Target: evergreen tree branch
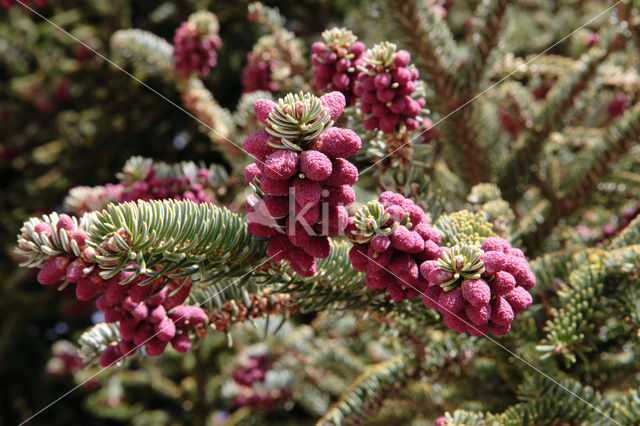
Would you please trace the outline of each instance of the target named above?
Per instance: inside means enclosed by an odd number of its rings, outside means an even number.
[[[486,153],[478,143],[480,139],[477,132],[477,128],[474,125],[474,118],[476,105],[472,103],[459,109],[442,122],[443,132],[445,133],[447,144],[446,148],[450,158],[453,160],[451,166],[459,176],[463,177],[469,187],[482,183],[490,181],[490,167],[488,167],[486,159]],[[450,111],[454,111],[459,106],[456,104],[451,107]],[[463,105],[465,101],[461,101],[459,105]],[[445,111],[445,116],[448,112],[449,111]]]
[[[522,240],[522,236],[536,231],[540,225],[545,219],[551,210],[552,204],[551,202],[545,199],[541,199],[532,207],[526,212],[526,215],[518,219],[518,226],[512,237],[513,240]],[[533,253],[539,247],[539,246],[533,248]],[[527,246],[528,250],[532,247]]]
[[[624,424],[638,424],[640,421],[640,390],[636,389],[631,389],[622,397],[613,401],[612,404],[612,417]]]
[[[465,74],[469,77],[465,80],[465,89],[472,93],[476,91],[486,72],[493,49],[497,45],[502,27],[502,20],[509,4],[508,0],[484,0],[478,4],[473,19],[473,27],[470,38],[471,42],[469,46],[469,55],[468,62],[465,67]]]
[[[173,65],[173,46],[163,39],[147,31],[136,29],[127,29],[116,31],[112,36],[110,42],[113,60],[122,65],[130,62],[135,68],[136,72],[141,73],[145,76],[158,76],[168,78],[172,78],[174,74]]]
[[[85,186],[80,186],[72,188],[64,199],[64,206],[66,211],[79,216],[84,212],[104,209],[110,204],[114,204],[131,199],[131,193],[140,194],[135,187],[138,182],[149,187],[148,177],[173,180],[177,178],[186,179],[190,183],[199,183],[204,191],[216,192],[228,184],[230,179],[224,167],[214,164],[208,167],[203,164],[198,164],[188,161],[171,164],[139,156],[135,156],[128,159],[121,172],[117,173],[118,183],[91,187]],[[172,198],[172,194],[164,189],[164,194],[158,191],[152,194],[150,190],[142,194],[154,198]],[[204,175],[198,174],[206,171]],[[189,191],[193,188],[189,186]]]
[[[629,150],[633,143],[637,141],[640,136],[640,104],[636,104],[633,108],[608,126],[604,134],[595,140],[592,145],[579,154],[579,158],[575,162],[575,166],[567,172],[565,179],[565,192],[551,204],[551,208],[540,225],[521,236],[526,248],[540,247],[547,237],[562,218],[575,211],[580,205],[586,201],[596,188],[599,180],[606,175],[614,165],[617,159]]]
[[[117,325],[113,323],[106,323],[98,323],[82,333],[78,340],[79,347],[79,353],[85,365],[91,365],[97,363],[99,357],[105,347],[112,343],[117,342],[121,339],[121,336]]]
[[[556,79],[565,76],[574,65],[574,61],[567,57],[551,54],[547,54],[538,57],[532,61],[537,55],[529,55],[525,57],[516,57],[512,53],[508,53],[503,57],[496,60],[492,67],[491,77],[493,81],[499,81],[508,77],[517,80],[525,80],[534,77]]]
[[[422,78],[431,85],[436,93],[441,117],[445,116],[463,105],[472,97],[468,94],[459,95],[459,67],[462,59],[457,45],[447,25],[439,14],[427,11],[424,4],[416,0],[402,0],[388,3],[389,14],[395,17],[409,36],[409,41],[413,51],[417,52],[417,62],[423,72]],[[443,123],[443,129],[449,142],[446,146],[452,152],[448,153],[459,161],[452,162],[456,165],[456,172],[465,178],[469,186],[488,181],[489,168],[483,151],[479,145],[479,136],[473,125],[474,105],[467,105],[447,118]]]
[[[192,77],[187,80],[180,82],[181,94],[183,102],[186,108],[194,114],[197,119],[206,125],[209,135],[213,141],[224,146],[226,150],[233,154],[237,154],[243,152],[239,144],[231,142],[236,130],[233,124],[234,122],[232,115],[228,110],[220,106],[209,90],[205,87],[202,81],[196,77]]]
[[[592,143],[577,156],[574,166],[568,170],[564,178],[564,190],[560,195],[560,199],[571,196],[578,198],[585,197],[593,190],[593,186],[609,172],[619,158],[627,152],[640,136],[640,104],[637,104],[620,118],[609,125],[602,136],[594,139]]]
[[[199,273],[202,282],[218,277],[209,272],[221,270],[248,269],[252,262],[263,257],[263,245],[250,234],[243,219],[225,208],[206,203],[198,205],[190,201],[163,200],[112,205],[105,210],[95,213],[96,220],[89,230],[90,244],[97,252],[96,259],[102,269],[101,275],[106,278],[113,276],[123,269],[134,271],[132,278],[141,274],[148,276],[148,282],[160,276],[181,276]]]
[[[283,265],[283,273],[277,277],[271,279],[284,285],[276,292],[293,294],[293,302],[297,304],[302,312],[322,311],[328,309],[356,309],[371,304],[376,295],[364,283],[364,275],[353,269],[348,253],[351,247],[350,242],[331,240],[331,252],[328,257],[317,260],[317,272],[314,276],[307,278],[301,278],[287,266]]]
[[[19,265],[33,268],[40,267],[51,257],[57,256],[65,253],[77,257],[82,256],[82,251],[76,240],[70,236],[66,230],[57,226],[61,216],[54,212],[39,218],[33,217],[24,223],[18,236],[18,245],[15,250],[17,254],[25,259]],[[95,215],[87,213],[83,215],[80,219],[73,217],[74,227],[84,231],[88,230],[95,220]],[[46,224],[50,234],[40,232],[35,228],[41,223]]]
[[[613,249],[618,249],[629,245],[640,244],[640,215],[632,221],[629,224],[626,228],[609,243],[609,247]]]
[[[536,277],[536,284],[535,291],[539,292],[541,288],[545,288],[549,286],[553,279],[558,279],[565,280],[570,274],[572,270],[581,265],[593,250],[587,249],[585,250],[570,250],[548,253],[536,258],[530,262],[531,271],[535,273]]]
[[[369,367],[357,378],[353,384],[316,424],[320,426],[359,424],[367,418],[384,400],[386,395],[395,390],[408,376],[411,369],[411,362],[406,356],[397,356],[388,360]]]
[[[635,194],[637,196],[640,192],[640,173],[636,173],[628,171],[620,171],[612,173],[612,175],[603,180],[603,184],[608,187],[611,186],[622,186],[625,193]]]
[[[527,397],[528,401],[511,406],[504,412],[497,414],[485,413],[485,414],[462,410],[457,410],[453,413],[445,413],[445,425],[490,426],[555,425],[559,423],[601,425],[610,424],[609,410],[609,404],[603,401],[601,396],[590,387],[584,386],[573,380],[562,380],[562,384],[565,388],[553,384],[546,386],[540,383],[538,395],[531,395]],[[574,394],[569,393],[567,389]]]
[[[609,56],[613,50],[620,46],[617,37],[611,36],[605,48],[594,47],[578,61],[574,65],[569,73],[558,82],[549,93],[543,106],[539,113],[534,117],[531,131],[526,132],[518,139],[510,160],[497,183],[503,191],[506,199],[513,201],[522,192],[524,183],[531,181],[533,167],[537,164],[539,155],[545,142],[552,131],[556,130],[563,122],[557,118],[563,116],[571,107],[577,98],[587,87],[592,78],[596,75],[598,68]]]
[[[627,274],[631,272],[634,264],[640,263],[640,245],[633,245],[611,251],[594,251],[589,256],[585,256],[581,266],[570,273],[568,280],[568,285],[559,292],[560,306],[552,310],[554,318],[546,324],[546,336],[542,343],[536,348],[547,357],[556,354],[561,354],[568,365],[576,362],[576,355],[581,355],[594,349],[594,340],[598,338],[592,334],[597,325],[595,321],[597,312],[604,312],[607,307],[603,293],[611,294],[615,293],[615,283],[621,283],[620,278],[615,278],[616,274]],[[613,277],[605,288],[605,281],[609,276]],[[618,303],[614,312],[620,315]]]
[[[427,11],[424,3],[416,0],[400,0],[388,3],[388,11],[402,26],[408,35],[413,50],[418,53],[417,62],[425,72],[422,76],[435,90],[444,104],[452,103],[452,91],[455,85],[456,71],[458,65],[457,48],[453,36],[448,27],[440,15]]]

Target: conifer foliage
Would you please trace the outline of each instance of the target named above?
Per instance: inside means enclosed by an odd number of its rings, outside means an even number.
[[[332,424],[401,424],[429,422],[439,425],[570,424],[640,423],[637,383],[640,322],[640,203],[640,103],[637,98],[640,39],[640,11],[632,0],[607,8],[602,3],[481,1],[475,2],[388,0],[356,15],[371,20],[384,13],[385,30],[377,31],[353,21],[354,28],[327,28],[308,37],[297,37],[279,11],[256,2],[248,6],[247,20],[263,32],[237,71],[242,98],[232,114],[207,86],[236,60],[234,39],[220,32],[235,13],[196,11],[176,27],[172,42],[141,29],[121,29],[112,34],[109,56],[151,85],[162,83],[182,96],[180,109],[198,121],[220,163],[168,163],[141,157],[132,157],[112,182],[69,189],[63,212],[31,217],[19,229],[15,251],[23,266],[37,269],[37,283],[69,292],[98,313],[96,323],[79,337],[77,350],[67,342],[57,344],[49,370],[55,375],[73,374],[79,382],[97,365],[107,368],[86,403],[96,415],[131,420],[137,403],[149,417],[154,409],[124,390],[142,382],[171,401],[187,420],[204,425],[226,409],[236,421],[275,423],[286,419]],[[530,36],[533,13],[548,17],[545,40]],[[101,411],[109,389],[119,387],[123,398],[109,415]],[[585,26],[566,40],[552,29]],[[590,21],[594,8],[604,13]]]

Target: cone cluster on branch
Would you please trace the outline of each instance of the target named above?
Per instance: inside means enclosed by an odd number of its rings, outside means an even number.
[[[215,203],[214,190],[211,184],[211,171],[206,168],[199,168],[195,175],[185,174],[176,175],[164,173],[159,173],[159,168],[152,163],[138,168],[132,167],[129,174],[125,169],[125,177],[120,183],[94,187],[80,186],[72,189],[65,201],[65,207],[71,212],[77,215],[104,208],[109,203],[120,203],[130,201],[163,199],[190,200],[196,203]]]
[[[505,239],[493,237],[485,238],[480,247],[469,245],[454,246],[435,261],[427,261],[420,265],[420,273],[428,282],[427,290],[423,296],[423,304],[442,312],[444,324],[449,328],[462,333],[467,332],[475,336],[484,335],[489,331],[496,335],[508,334],[515,316],[532,304],[532,298],[528,291],[535,285],[535,277],[521,250],[512,247]]]
[[[253,294],[249,295],[249,306],[240,301],[231,301],[225,302],[220,310],[212,310],[208,315],[210,324],[214,327],[216,331],[225,332],[230,329],[233,324],[241,323],[267,315],[286,313],[292,313],[297,310],[297,306],[290,301],[291,297],[287,294],[269,294],[266,290],[259,295]]]
[[[222,45],[222,41],[218,34],[219,28],[217,17],[213,14],[209,12],[200,11],[191,15],[187,21],[182,23],[176,30],[173,41],[174,45],[174,50],[173,54],[175,62],[175,68],[178,74],[182,76],[187,76],[193,73],[202,76],[206,76],[210,73],[211,69],[217,66],[217,51]]]
[[[348,229],[349,236],[354,245],[349,253],[354,269],[365,272],[365,282],[371,290],[386,289],[393,300],[399,301],[409,297],[418,297],[426,290],[427,282],[419,276],[419,265],[426,260],[437,259],[446,248],[440,247],[441,235],[430,226],[429,219],[425,212],[412,201],[399,194],[388,191],[381,194],[378,201],[371,201],[361,208],[351,220]]]
[[[76,256],[71,252],[50,256],[44,263],[36,278],[41,285],[62,285],[67,282],[75,285],[75,294],[77,299],[83,301],[95,300],[95,305],[104,315],[105,323],[119,323],[121,340],[108,345],[101,354],[99,361],[102,366],[108,366],[118,361],[125,356],[133,355],[143,345],[146,353],[153,356],[162,354],[169,343],[179,352],[185,352],[191,347],[190,330],[195,330],[200,337],[206,334],[207,315],[200,307],[182,305],[190,294],[191,280],[172,279],[167,282],[161,278],[144,285],[137,285],[145,278],[141,275],[132,279],[132,272],[121,271],[107,279],[103,278],[95,259],[96,250],[88,244],[88,235],[69,215],[61,215],[53,225],[42,221],[33,226],[32,232],[23,232],[18,246],[24,250],[29,250],[36,239],[40,241],[51,239],[52,233],[56,233],[56,238],[74,242],[73,246],[80,255]],[[118,234],[123,238],[127,238],[127,234],[122,230]]]
[[[289,392],[284,388],[275,388],[264,385],[268,373],[272,368],[269,358],[267,354],[253,354],[255,355],[241,356],[241,363],[231,374],[232,379],[237,386],[233,402],[236,407],[248,407],[254,409],[268,409],[275,408],[286,400],[289,396]]]
[[[244,169],[245,178],[257,191],[247,199],[249,230],[254,236],[268,238],[268,253],[272,261],[287,260],[290,266],[302,276],[312,276],[316,270],[316,258],[326,258],[330,252],[329,235],[342,235],[347,224],[348,213],[345,207],[354,202],[355,194],[352,187],[358,179],[357,168],[346,159],[355,154],[361,148],[361,142],[356,133],[348,129],[331,127],[345,107],[345,99],[341,92],[331,92],[319,98],[309,94],[288,95],[277,103],[266,99],[255,101],[255,113],[267,129],[255,132],[245,139],[243,146],[257,160]]]
[[[371,290],[386,289],[392,299],[398,301],[411,297],[421,297],[424,304],[441,312],[445,326],[461,333],[467,332],[473,335],[484,335],[489,331],[500,336],[508,332],[515,317],[533,302],[528,290],[535,286],[535,278],[521,250],[514,248],[503,238],[487,237],[480,246],[461,244],[452,247],[440,246],[442,239],[440,232],[430,226],[428,218],[422,209],[400,194],[387,191],[380,196],[378,201],[372,201],[360,209],[349,225],[348,232],[354,245],[349,253],[354,269],[365,272],[365,282]]]
[[[275,92],[280,89],[280,85],[272,79],[273,70],[278,67],[278,61],[274,59],[264,58],[257,52],[252,51],[247,54],[247,65],[243,68],[242,75],[242,84],[244,93],[248,93],[256,91],[266,91]]]
[[[339,90],[345,96],[347,105],[354,105],[356,101],[354,90],[357,76],[359,72],[358,67],[363,64],[361,58],[366,48],[364,43],[357,41],[357,37],[350,31],[344,28],[335,28],[322,33],[323,40],[312,44],[312,60],[315,86],[316,90],[323,91]]]
[[[405,50],[397,50],[396,44],[385,42],[368,49],[362,57],[364,64],[358,67],[360,71],[354,91],[358,99],[365,129],[370,130],[378,129],[385,133],[394,133],[402,124],[410,131],[417,129],[422,122],[421,113],[427,102],[416,90],[416,85],[419,73],[416,67],[411,64],[411,54]]]

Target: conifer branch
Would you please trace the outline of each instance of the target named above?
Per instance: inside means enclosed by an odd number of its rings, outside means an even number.
[[[559,199],[554,201],[544,219],[536,228],[522,235],[525,246],[529,248],[539,247],[563,217],[575,211],[581,204],[587,200],[597,186],[598,181],[606,175],[614,165],[617,159],[629,150],[633,143],[640,139],[640,104],[636,104],[633,108],[611,124],[601,138],[597,138],[592,145],[579,154],[579,159],[575,161],[576,166],[568,171],[565,179],[565,192],[559,195]]]
[[[76,239],[65,229],[57,225],[61,216],[54,212],[39,218],[33,217],[24,223],[18,236],[18,245],[15,250],[17,254],[25,259],[20,265],[32,268],[37,267],[41,267],[49,258],[63,254],[69,254],[79,258],[82,254],[82,250]],[[80,219],[71,217],[74,228],[80,230],[87,231],[94,222],[96,217],[92,214],[84,214]],[[45,225],[46,233],[40,229],[41,224]]]
[[[427,72],[421,77],[433,86],[443,102],[450,102],[458,65],[457,48],[453,36],[448,27],[440,15],[428,12],[425,7],[424,3],[416,0],[401,0],[393,2],[388,1],[388,9],[402,26],[408,35],[411,43],[412,50],[418,53],[416,59],[421,69]]]
[[[594,47],[578,61],[574,65],[572,70],[554,86],[548,95],[542,109],[533,119],[532,130],[524,133],[518,140],[510,160],[500,177],[498,184],[503,191],[506,199],[513,201],[522,191],[524,182],[530,181],[533,166],[537,164],[539,154],[550,133],[558,128],[563,123],[557,118],[564,115],[573,104],[579,95],[587,88],[590,81],[597,73],[599,65],[603,63],[618,45],[616,36],[611,39],[605,48]]]
[[[408,34],[412,50],[418,53],[416,60],[423,73],[422,78],[433,87],[438,96],[440,113],[443,117],[468,101],[470,96],[466,94],[459,94],[459,68],[462,58],[450,30],[440,15],[425,10],[425,5],[415,0],[402,0],[388,3],[388,12],[394,15]],[[458,158],[454,163],[459,166],[456,171],[465,178],[469,186],[488,181],[489,170],[485,156],[478,143],[480,139],[473,125],[474,105],[469,104],[443,121],[443,130],[447,136],[447,140],[456,142],[447,145],[450,154]]]
[[[640,261],[640,245],[634,245],[610,251],[594,251],[588,256],[584,256],[582,261],[578,268],[573,270],[569,276],[568,285],[559,292],[560,307],[553,310],[554,318],[547,323],[546,330],[547,334],[542,344],[538,345],[538,350],[548,356],[554,354],[560,354],[568,365],[576,362],[576,355],[583,356],[586,352],[593,351],[593,340],[598,337],[592,334],[595,327],[594,319],[597,312],[604,312],[608,308],[602,293],[615,294],[615,285],[620,283],[620,279],[612,279],[608,281],[605,289],[605,279],[616,274],[629,274],[632,270],[632,266]],[[620,315],[617,303],[615,312]]]
[[[314,276],[307,278],[301,278],[291,270],[288,266],[284,266],[284,274],[272,280],[285,284],[278,291],[292,294],[294,303],[298,304],[302,312],[320,311],[333,308],[350,309],[365,307],[370,304],[375,296],[364,284],[364,275],[354,270],[349,259],[350,242],[331,240],[331,252],[328,257],[317,260],[318,265],[317,272]]]
[[[630,245],[640,244],[640,215],[634,219],[634,220],[630,222],[626,228],[609,243],[609,247],[613,249],[618,249]]]
[[[573,60],[563,56],[548,54],[538,57],[531,55],[524,57],[516,57],[513,53],[509,53],[496,60],[492,67],[491,77],[493,81],[499,81],[509,76],[513,79],[520,80],[536,77],[552,79],[556,79],[566,75],[574,64]],[[536,58],[534,62],[532,58]]]
[[[596,138],[576,159],[574,167],[568,170],[564,180],[564,192],[560,193],[561,198],[572,196],[578,198],[587,196],[593,189],[597,182],[609,172],[619,158],[627,152],[640,136],[640,104],[637,104],[620,118],[609,125],[604,133],[600,138]]]
[[[474,125],[474,112],[477,107],[473,104],[468,104],[455,112],[444,121],[441,125],[446,136],[446,140],[450,142],[446,148],[450,157],[454,159],[452,166],[457,174],[463,177],[469,187],[490,181],[490,173],[491,169],[487,166],[486,158],[486,154],[479,144],[479,139],[477,129]],[[450,110],[442,112],[446,114],[464,104],[464,100],[458,104],[452,105]]]
[[[82,333],[78,340],[79,349],[79,353],[85,365],[91,365],[97,363],[99,357],[102,351],[111,343],[117,342],[122,338],[116,324],[103,322],[95,325]]]
[[[366,420],[371,411],[376,409],[384,399],[384,396],[400,385],[408,375],[411,368],[410,360],[404,356],[397,356],[386,361],[369,367],[357,378],[353,384],[317,423],[318,426],[359,424]]]
[[[64,199],[64,206],[66,211],[79,216],[86,212],[105,209],[109,204],[115,204],[135,198],[154,199],[172,198],[177,195],[182,197],[189,191],[191,196],[196,197],[196,192],[204,191],[204,200],[197,197],[197,201],[203,201],[216,195],[230,183],[230,178],[224,167],[216,164],[208,166],[187,161],[171,164],[139,156],[135,156],[128,159],[121,172],[115,174],[120,182],[92,187],[84,186],[73,187]]]
[[[173,75],[173,46],[163,39],[147,31],[136,29],[127,29],[117,31],[112,35],[110,43],[113,57],[115,61],[123,65],[130,62],[135,68],[136,72],[142,73],[145,76],[158,76],[171,78]]]
[[[603,401],[601,395],[588,386],[584,386],[573,380],[562,380],[562,387],[553,384],[546,386],[539,384],[543,391],[538,394],[527,397],[528,401],[511,406],[506,411],[497,414],[487,413],[479,413],[457,409],[454,413],[446,413],[444,417],[446,425],[487,426],[504,426],[533,425],[563,422],[570,424],[587,424],[602,425],[609,424],[608,418],[603,413],[609,413],[609,403]],[[590,405],[585,405],[585,401]],[[570,393],[565,389],[569,389]]]
[[[141,274],[149,277],[148,281],[167,274],[180,276],[200,273],[203,280],[212,279],[207,272],[210,268],[246,269],[252,261],[262,257],[263,245],[248,232],[246,224],[242,218],[226,209],[208,203],[196,204],[190,201],[164,200],[111,205],[105,210],[95,213],[96,220],[89,230],[90,242],[97,252],[96,260],[104,271],[100,274],[110,278],[122,269],[135,271],[131,278]]]
[[[554,279],[559,279],[563,280],[567,278],[574,267],[582,262],[573,260],[582,253],[586,253],[590,250],[579,251],[569,250],[564,251],[557,251],[540,256],[530,262],[531,271],[536,274],[536,286],[534,291],[539,292],[541,288],[545,288],[549,286]]]
[[[636,195],[640,194],[640,173],[636,173],[628,171],[619,171],[613,173],[602,181],[604,190],[611,191],[610,187],[615,187],[614,192],[619,186],[623,190],[621,191],[630,195]]]
[[[509,4],[508,0],[484,0],[478,4],[473,19],[473,28],[471,32],[469,50],[469,55],[468,62],[465,67],[465,73],[468,77],[465,81],[465,88],[470,92],[476,91],[485,73],[490,60],[491,54],[498,42],[502,26],[502,20]]]
[[[236,130],[233,125],[234,122],[230,112],[226,109],[220,106],[209,90],[205,87],[202,81],[196,77],[192,77],[181,83],[181,95],[185,107],[195,115],[197,119],[206,125],[210,136],[213,141],[220,144],[232,153],[239,154],[242,150],[238,143],[232,143],[233,138]]]
[[[640,390],[636,389],[630,389],[626,394],[612,402],[612,407],[611,411],[612,417],[624,424],[638,424],[640,421]]]

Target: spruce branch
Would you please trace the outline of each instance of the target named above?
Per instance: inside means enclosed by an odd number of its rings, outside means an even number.
[[[590,387],[584,386],[577,382],[564,380],[563,386],[569,389],[573,394],[568,393],[565,389],[559,386],[552,386],[548,388],[548,393],[525,403],[515,405],[509,408],[497,418],[499,424],[513,426],[525,424],[545,424],[552,419],[554,423],[563,422],[574,424],[586,424],[601,425],[610,424],[608,419],[601,412],[608,412],[608,404],[602,400],[601,396]],[[584,405],[586,400],[589,406]],[[580,399],[573,396],[578,395]]]
[[[450,30],[440,15],[426,10],[425,4],[416,0],[402,0],[388,3],[389,14],[395,17],[408,35],[408,43],[413,51],[417,52],[416,62],[423,73],[422,78],[431,85],[438,96],[440,114],[443,118],[463,105],[472,97],[467,94],[459,94],[459,69],[462,59]],[[473,124],[474,105],[470,104],[455,112],[442,123],[447,140],[452,141],[447,148],[456,159],[457,172],[471,185],[488,181],[489,171],[486,158],[478,142],[481,138]]]
[[[121,338],[121,336],[117,325],[113,323],[107,323],[103,322],[95,325],[82,333],[78,340],[79,349],[79,353],[85,365],[91,365],[97,363],[98,359],[105,348],[107,346],[113,343],[117,343]]]
[[[491,76],[493,81],[499,81],[509,76],[515,80],[526,80],[533,77],[537,77],[543,79],[556,79],[564,76],[568,74],[574,65],[574,60],[560,55],[548,54],[536,58],[536,55],[529,55],[525,57],[517,57],[512,53],[507,53],[503,57],[496,60],[492,67]]]
[[[299,326],[287,336],[283,343],[286,347],[318,361],[324,364],[329,364],[339,366],[360,375],[365,370],[366,366],[361,358],[347,347],[339,345],[335,340],[327,343],[317,337],[334,334],[340,326],[340,321],[346,316],[330,312],[325,312],[319,314],[310,326],[304,325]]]
[[[551,210],[552,204],[549,200],[541,199],[535,203],[532,207],[528,209],[526,215],[518,219],[518,226],[512,237],[513,240],[522,240],[522,236],[531,233],[536,232],[541,223],[544,223],[545,219]],[[535,252],[541,246],[537,245],[530,247],[525,245],[529,251]]]
[[[124,183],[130,184],[140,180],[144,180],[152,172],[155,177],[162,178],[186,177],[191,180],[195,180],[202,169],[206,169],[209,174],[208,179],[208,183],[214,186],[221,185],[230,178],[225,170],[221,165],[213,164],[208,167],[201,163],[200,164],[190,161],[184,161],[176,163],[168,163],[139,156],[133,156],[127,160],[121,172],[116,174],[117,178]]]
[[[612,402],[612,411],[611,409],[612,417],[624,424],[638,424],[640,421],[640,390],[636,389],[630,389],[626,394]]]
[[[412,50],[418,53],[417,62],[426,73],[422,78],[432,85],[444,103],[450,102],[458,65],[457,50],[458,48],[448,27],[440,15],[428,12],[424,3],[416,0],[400,0],[395,2],[388,1],[387,8],[408,34]]]
[[[18,236],[18,244],[14,251],[25,259],[19,265],[32,268],[41,266],[51,257],[57,256],[65,253],[77,257],[82,257],[82,250],[77,241],[69,231],[63,227],[59,227],[58,224],[61,216],[54,212],[39,218],[33,217],[24,223]],[[95,222],[95,215],[88,213],[79,218],[71,217],[73,228],[85,231]],[[41,225],[45,225],[43,230]]]
[[[64,206],[66,211],[79,216],[85,212],[104,209],[110,204],[115,204],[135,198],[156,199],[172,198],[176,195],[182,196],[187,192],[197,192],[194,188],[195,184],[210,197],[226,192],[226,186],[230,184],[230,178],[224,167],[216,164],[208,166],[187,161],[171,164],[135,155],[127,160],[121,172],[116,174],[120,182],[92,187],[84,186],[73,187],[64,199]],[[167,186],[174,187],[178,193],[169,190]],[[142,191],[136,187],[142,185],[146,190]]]
[[[145,77],[150,76],[158,76],[166,78],[172,78],[174,73],[173,66],[173,46],[163,39],[147,31],[136,29],[127,29],[117,31],[112,35],[110,43],[112,54],[114,61],[122,65],[130,62],[138,73],[142,73]]]
[[[595,251],[591,249],[585,249],[583,250],[566,250],[553,252],[545,254],[536,258],[530,262],[531,271],[536,275],[536,286],[533,291],[539,292],[542,289],[549,287],[554,279],[565,280],[574,268],[584,263],[585,258]]]
[[[220,144],[233,154],[237,154],[243,151],[240,146],[231,142],[236,130],[231,113],[226,109],[220,106],[214,97],[199,78],[192,77],[187,80],[180,83],[181,94],[184,105],[198,120],[206,125],[210,136],[213,141]]]
[[[267,31],[274,33],[284,30],[285,18],[280,13],[278,8],[267,6],[260,2],[253,2],[247,6],[249,20],[256,22],[264,26]]]
[[[469,106],[473,106],[473,119],[472,123],[475,133],[479,138],[479,144],[484,152],[486,157],[491,159],[488,163],[492,176],[500,165],[506,161],[508,152],[508,141],[503,137],[504,131],[499,120],[495,120],[498,110],[495,99],[483,96],[478,98]]]
[[[222,310],[226,303],[236,304],[236,308],[239,302],[249,308],[252,304],[252,297],[261,292],[260,286],[258,285],[257,280],[252,277],[244,277],[240,280],[223,277],[222,279],[216,280],[205,285],[196,282],[189,293],[187,304],[198,306],[209,312],[216,310]]]
[[[630,222],[626,228],[609,243],[609,247],[613,249],[621,248],[629,245],[640,244],[640,216],[637,216],[634,220]]]
[[[565,180],[565,192],[561,194],[559,199],[552,203],[544,219],[537,227],[522,235],[523,244],[529,248],[539,247],[545,240],[562,218],[573,212],[583,203],[587,200],[597,186],[598,181],[607,175],[618,159],[627,152],[640,136],[640,104],[636,104],[633,108],[609,125],[602,137],[595,140],[592,145],[581,152],[573,168],[568,171]]]
[[[531,395],[527,397],[527,401],[512,406],[502,413],[479,413],[463,410],[457,410],[453,413],[445,413],[445,425],[489,426],[549,425],[561,422],[568,424],[586,424],[601,425],[610,424],[606,415],[610,411],[609,404],[596,392],[591,387],[582,385],[574,380],[561,380],[562,387],[547,382],[538,384],[540,390],[537,395]]]
[[[147,282],[164,275],[181,276],[200,273],[200,280],[207,281],[215,277],[211,270],[245,268],[254,260],[262,256],[263,245],[251,236],[243,219],[226,209],[208,203],[196,204],[190,201],[163,200],[146,202],[142,201],[111,205],[105,210],[95,213],[96,220],[89,230],[90,243],[97,251],[96,259],[103,270],[100,274],[106,278],[113,276],[123,269],[135,271],[131,278],[141,274],[148,276]]]
[[[607,174],[615,164],[617,160],[629,150],[634,142],[640,137],[640,104],[636,104],[633,108],[628,111],[620,118],[609,125],[603,135],[595,140],[577,156],[575,166],[569,169],[564,179],[564,191],[559,195],[563,198],[569,196],[580,197],[585,197],[592,191],[597,182]]]
[[[615,191],[637,196],[640,195],[640,173],[636,173],[628,171],[618,171],[613,173],[602,181],[601,184],[602,189],[608,192],[612,192]]]
[[[605,48],[594,47],[572,66],[572,71],[555,84],[548,95],[542,108],[534,117],[531,130],[524,133],[518,140],[511,157],[498,182],[499,187],[503,190],[506,199],[513,201],[522,191],[523,183],[531,181],[533,167],[537,164],[539,155],[545,142],[552,131],[556,130],[563,123],[557,118],[564,115],[571,107],[580,94],[587,88],[590,81],[597,73],[599,65],[603,63],[614,49],[618,47],[617,37],[611,37]]]
[[[359,376],[348,390],[344,392],[338,401],[330,407],[326,414],[316,424],[320,426],[333,425],[342,425],[359,424],[367,419],[369,415],[379,407],[384,400],[385,396],[403,383],[410,373],[411,369],[411,360],[405,356],[398,356],[366,368],[364,372]]]
[[[610,251],[594,251],[583,257],[581,264],[571,272],[568,278],[568,285],[559,292],[560,307],[552,310],[554,318],[546,324],[546,337],[537,348],[546,357],[556,354],[562,355],[566,364],[572,364],[577,361],[576,355],[583,356],[594,349],[594,342],[598,337],[592,333],[597,325],[596,318],[598,312],[604,313],[607,308],[607,303],[603,293],[615,294],[615,286],[621,282],[617,274],[630,274],[633,270],[633,265],[640,262],[640,245],[634,245]],[[618,303],[612,310],[620,315]],[[606,286],[604,281],[609,278]]]
[[[331,246],[331,252],[328,257],[317,260],[317,272],[314,276],[307,278],[301,278],[291,270],[288,266],[284,266],[283,275],[272,280],[285,284],[276,292],[285,292],[293,295],[293,303],[297,304],[302,312],[320,311],[333,308],[348,309],[360,308],[369,304],[375,296],[364,283],[364,278],[363,274],[353,269],[349,256],[351,244],[346,241],[330,240]]]
[[[478,4],[473,19],[473,27],[471,33],[470,40],[468,61],[464,69],[467,79],[463,79],[465,89],[471,93],[475,92],[481,82],[489,64],[492,51],[498,42],[502,27],[502,21],[507,9],[509,2],[506,0],[484,0]]]
[[[517,137],[517,132],[521,132],[525,130],[530,130],[535,112],[534,105],[534,100],[530,90],[520,83],[514,81],[512,82],[506,82],[501,85],[498,90],[500,95],[498,102],[498,113],[502,107],[513,121],[517,127],[513,129],[505,129],[513,135]],[[490,149],[489,145],[486,149]]]
[[[442,129],[448,143],[445,148],[449,157],[453,160],[451,167],[464,180],[468,187],[490,181],[491,169],[488,165],[486,152],[479,143],[481,139],[478,132],[480,129],[475,121],[477,105],[471,103],[464,105],[466,101],[463,99],[453,104],[446,110],[442,111],[442,115],[448,118],[442,122]]]
[[[498,426],[498,424],[490,414],[486,414],[462,410],[457,410],[452,413],[445,413],[444,418],[444,425],[449,426]]]
[[[277,8],[268,7],[258,1],[248,5],[249,20],[260,23],[268,33],[260,38],[254,45],[250,54],[249,63],[253,62],[272,63],[273,67],[269,66],[270,79],[276,85],[271,90],[279,90],[286,92],[309,91],[307,80],[308,74],[304,43],[292,32],[285,29],[285,20]],[[253,86],[253,90],[258,88]]]

